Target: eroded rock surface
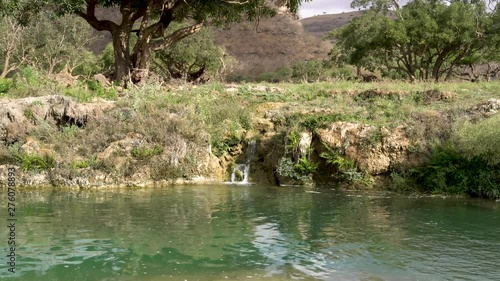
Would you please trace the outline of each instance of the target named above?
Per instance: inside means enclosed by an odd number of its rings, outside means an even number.
[[[85,103],[77,103],[66,97],[55,95],[50,96],[31,97],[13,100],[4,100],[0,101],[0,141],[7,145],[23,139],[38,126],[45,124],[58,127],[75,125],[80,127],[85,126],[89,119],[97,117],[101,112],[114,106],[114,102],[101,100],[97,102]]]
[[[411,143],[405,133],[404,125],[399,126],[395,129],[391,131],[384,129],[379,129],[373,126],[363,124],[346,122],[336,122],[325,129],[318,129],[317,134],[318,140],[322,145],[326,145],[351,159],[356,161],[358,168],[372,175],[382,174],[390,170],[391,166],[415,161],[415,156],[408,151]],[[321,145],[317,148],[321,150]]]

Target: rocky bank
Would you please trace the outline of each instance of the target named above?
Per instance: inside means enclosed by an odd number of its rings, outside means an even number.
[[[149,136],[135,132],[132,127],[128,133],[111,138],[101,146],[95,146],[92,159],[80,157],[82,148],[75,144],[67,150],[69,154],[59,153],[57,141],[39,131],[64,132],[69,128],[76,127],[83,132],[82,141],[97,128],[94,124],[115,118],[119,111],[121,118],[132,113],[123,108],[117,109],[116,102],[99,100],[87,103],[77,103],[66,97],[55,95],[18,99],[5,99],[0,101],[0,185],[7,184],[7,167],[16,167],[16,180],[19,185],[34,186],[102,187],[107,186],[152,186],[156,185],[221,183],[228,180],[234,164],[241,161],[249,140],[257,140],[257,152],[251,163],[251,182],[267,184],[295,184],[304,182],[278,172],[286,156],[294,163],[307,158],[316,166],[309,178],[317,185],[336,185],[338,177],[332,176],[339,172],[340,166],[330,165],[324,155],[331,152],[337,161],[344,159],[354,165],[351,170],[364,175],[374,182],[383,181],[395,169],[418,166],[428,157],[430,130],[436,130],[434,122],[442,124],[438,133],[445,137],[452,128],[451,116],[456,115],[456,111],[440,111],[415,114],[411,123],[402,123],[389,129],[366,124],[339,120],[328,123],[312,130],[295,126],[289,129],[283,121],[289,117],[289,104],[281,102],[269,102],[260,104],[251,117],[251,129],[242,131],[243,138],[238,142],[230,144],[226,153],[215,157],[210,143],[203,138],[208,133],[199,129],[194,137],[178,134],[168,134],[162,138],[169,138],[160,143]],[[496,114],[500,108],[500,99],[492,99],[461,111],[463,120],[477,121]],[[171,124],[190,124],[181,115],[171,113],[162,121]],[[50,166],[39,159],[54,159]],[[295,133],[296,143],[291,144],[290,135]],[[313,110],[304,114],[318,114]],[[280,89],[271,90],[279,94]],[[231,93],[231,86],[226,91]],[[64,162],[68,165],[57,165]]]

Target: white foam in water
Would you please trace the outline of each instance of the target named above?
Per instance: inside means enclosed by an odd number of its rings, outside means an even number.
[[[250,163],[254,156],[256,151],[256,140],[253,140],[249,141],[248,146],[246,152],[246,156],[245,163],[237,164],[236,163],[236,167],[232,171],[230,184],[246,185],[250,184],[249,181],[250,167]],[[237,178],[237,174],[238,172],[239,176]]]

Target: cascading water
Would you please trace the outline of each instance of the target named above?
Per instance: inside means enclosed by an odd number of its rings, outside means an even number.
[[[248,142],[248,146],[246,152],[246,158],[244,163],[237,163],[235,168],[233,170],[231,176],[231,184],[243,184],[241,185],[249,184],[250,163],[252,160],[255,154],[256,150],[256,140],[252,140]]]

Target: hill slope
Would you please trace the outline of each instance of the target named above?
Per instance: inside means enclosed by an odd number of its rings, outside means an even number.
[[[347,24],[353,19],[362,15],[365,11],[355,11],[351,12],[336,14],[332,14],[320,15],[302,19],[300,21],[305,31],[309,33],[319,37],[323,37],[327,35],[329,31]]]
[[[251,22],[245,22],[216,32],[216,43],[224,47],[229,54],[237,59],[240,63],[240,70],[244,75],[255,76],[262,72],[274,70],[279,67],[292,65],[299,61],[325,58],[331,48],[331,45],[317,37],[305,32],[300,21],[287,14],[278,14],[273,18],[260,20],[258,24]]]

